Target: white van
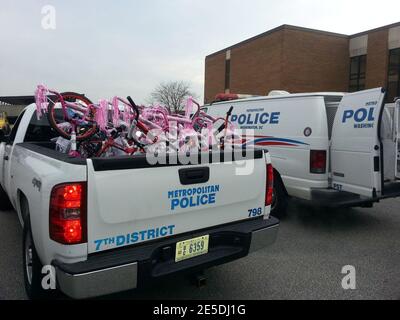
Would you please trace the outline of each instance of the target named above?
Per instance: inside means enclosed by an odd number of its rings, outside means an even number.
[[[370,207],[381,199],[400,196],[399,114],[400,100],[395,104],[384,105],[385,90],[380,88],[350,94],[336,93],[322,93],[290,94],[278,90],[268,96],[256,97],[227,101],[216,102],[206,106],[210,115],[224,117],[230,107],[234,107],[230,120],[241,130],[250,130],[245,136],[244,142],[247,146],[254,145],[268,148],[275,168],[275,180],[273,214],[277,216],[284,214],[287,202],[285,198],[290,196],[310,201],[321,206],[359,206]],[[232,100],[232,94],[227,97]]]

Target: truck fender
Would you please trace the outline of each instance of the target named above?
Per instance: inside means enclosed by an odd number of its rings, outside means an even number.
[[[19,189],[18,188],[17,195],[17,211],[18,217],[20,221],[22,227],[24,227],[27,217],[29,210],[25,210],[28,208],[29,208],[29,203],[28,199],[23,192]]]

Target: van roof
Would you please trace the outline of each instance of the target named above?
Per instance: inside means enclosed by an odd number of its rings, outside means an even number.
[[[297,98],[312,97],[316,97],[333,98],[340,99],[346,94],[342,92],[316,92],[312,93],[304,93],[286,94],[271,96],[258,96],[249,98],[241,99],[226,101],[222,101],[214,102],[206,105],[213,105],[229,103],[238,102],[247,102],[251,101],[268,100],[275,100],[282,99]]]

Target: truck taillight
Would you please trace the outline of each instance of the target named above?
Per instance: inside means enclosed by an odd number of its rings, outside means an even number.
[[[87,242],[87,219],[86,188],[86,183],[84,182],[78,183],[63,184],[54,187],[51,193],[49,217],[49,231],[51,239],[59,243],[69,245],[79,244]]]
[[[269,206],[272,204],[273,196],[273,187],[274,175],[272,163],[267,165],[266,182],[266,191],[265,202],[265,206]]]
[[[314,174],[324,174],[326,173],[327,153],[325,150],[311,150],[310,153],[310,172]]]

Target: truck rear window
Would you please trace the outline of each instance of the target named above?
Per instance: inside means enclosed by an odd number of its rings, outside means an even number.
[[[55,130],[51,127],[49,123],[46,115],[42,116],[40,120],[37,119],[36,111],[35,111],[30,121],[25,137],[24,142],[39,142],[48,141],[51,139],[59,136]],[[61,110],[60,111],[61,114]]]

